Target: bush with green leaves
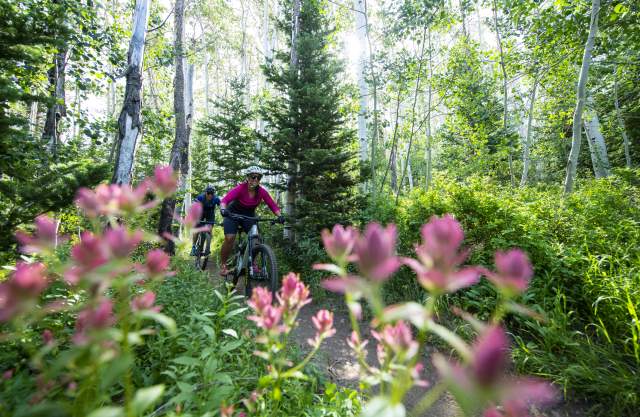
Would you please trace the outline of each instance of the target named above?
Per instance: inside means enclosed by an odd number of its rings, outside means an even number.
[[[409,253],[423,219],[435,214],[452,213],[468,232],[464,240],[471,250],[470,261],[484,265],[490,264],[494,251],[516,246],[526,250],[535,266],[535,274],[529,290],[521,298],[548,319],[542,323],[516,317],[508,317],[506,321],[519,343],[514,355],[519,370],[550,377],[574,398],[587,399],[601,412],[624,415],[640,406],[640,376],[638,372],[640,349],[638,310],[640,303],[640,193],[638,170],[617,170],[614,176],[599,180],[582,180],[573,194],[564,199],[559,188],[542,186],[517,189],[502,186],[486,178],[472,178],[460,185],[438,177],[429,193],[417,189],[407,198],[402,199],[392,215],[385,205],[379,211],[381,218],[397,218],[400,253]],[[444,300],[441,306],[456,305],[487,318],[495,305],[495,292],[486,281]],[[422,300],[426,295],[415,283],[408,271],[400,271],[399,278],[385,285],[385,296],[389,300],[413,299]],[[375,207],[370,210],[373,218],[378,215]]]

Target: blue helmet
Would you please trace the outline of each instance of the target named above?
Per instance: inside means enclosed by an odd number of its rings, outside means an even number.
[[[211,185],[207,185],[207,187],[205,189],[205,193],[208,194],[215,194],[215,190],[213,186]]]

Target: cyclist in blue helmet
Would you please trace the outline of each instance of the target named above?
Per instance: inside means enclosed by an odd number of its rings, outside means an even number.
[[[221,199],[216,195],[215,190],[212,185],[208,185],[203,193],[198,195],[194,200],[194,202],[200,202],[203,208],[201,217],[200,221],[202,222],[206,221],[211,223],[215,222],[215,207],[220,205]],[[193,244],[191,253],[191,257],[196,255],[196,249],[197,233],[193,237]],[[202,226],[201,222],[198,227]]]

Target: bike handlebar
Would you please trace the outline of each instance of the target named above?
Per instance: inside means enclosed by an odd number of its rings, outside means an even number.
[[[277,218],[257,217],[247,216],[239,214],[233,213],[228,213],[228,217],[234,219],[248,220],[252,221],[261,222],[269,221],[274,223],[277,222]]]

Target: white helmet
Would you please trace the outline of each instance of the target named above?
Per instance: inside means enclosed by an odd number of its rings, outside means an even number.
[[[259,167],[257,166],[251,166],[243,170],[243,175],[255,174],[264,175],[265,171]]]

